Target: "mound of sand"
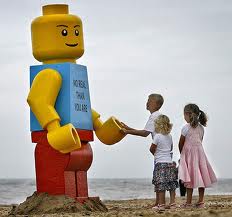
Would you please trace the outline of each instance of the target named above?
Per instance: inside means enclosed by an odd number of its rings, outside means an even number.
[[[26,199],[27,200],[17,206],[13,206],[13,207],[9,214],[12,215],[20,215],[39,214],[43,214],[64,213],[75,213],[87,211],[99,211],[104,212],[108,211],[105,205],[99,200],[89,198],[83,205],[72,198],[70,198],[64,195],[50,195],[46,193],[41,193],[37,194],[35,191],[34,194]]]

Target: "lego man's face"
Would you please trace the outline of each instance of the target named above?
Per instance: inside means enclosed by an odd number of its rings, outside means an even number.
[[[80,34],[80,25],[70,26],[62,24],[60,24],[56,26],[59,29],[57,34],[61,36],[60,39],[60,43],[69,47],[74,47],[78,46],[79,39],[78,37]]]
[[[38,61],[45,62],[53,61],[57,62],[61,62],[64,60],[75,60],[79,58],[83,55],[84,51],[83,32],[82,27],[82,23],[79,17],[73,15],[67,14],[54,14],[50,15],[46,15],[36,18],[32,23],[31,30],[32,28],[32,39],[33,55]]]

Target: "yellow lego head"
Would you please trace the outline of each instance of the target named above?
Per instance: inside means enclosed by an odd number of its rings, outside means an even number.
[[[43,6],[43,16],[39,17],[32,21],[31,28],[32,44],[33,54],[36,59],[41,62],[47,63],[66,62],[74,62],[83,55],[84,51],[83,30],[82,26],[82,22],[80,18],[74,15],[68,14],[68,5],[60,4],[50,5]]]

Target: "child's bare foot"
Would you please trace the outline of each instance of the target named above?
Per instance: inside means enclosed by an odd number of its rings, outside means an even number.
[[[197,208],[204,208],[205,206],[204,202],[203,201],[201,202],[197,202],[194,206]]]
[[[164,211],[166,207],[165,204],[160,204],[162,205],[159,205],[152,207],[152,209],[158,212],[160,212]]]
[[[191,203],[185,203],[179,206],[181,207],[179,208],[188,209],[193,207]]]
[[[176,205],[176,203],[168,203],[170,204],[166,206],[166,209],[175,209],[179,207],[180,206]]]
[[[159,206],[160,205],[156,205],[152,206],[152,209],[157,210]]]
[[[148,208],[152,208],[158,206],[158,203],[156,201],[154,204],[150,204],[149,203]]]

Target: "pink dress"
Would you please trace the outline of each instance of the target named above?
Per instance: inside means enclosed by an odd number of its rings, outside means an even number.
[[[188,129],[185,136],[185,142],[181,154],[180,158],[179,173],[179,179],[184,183],[185,187],[190,188],[209,187],[214,183],[218,181],[213,170],[205,154],[202,144],[202,139],[204,134],[204,130],[203,126],[199,124],[196,128],[192,128],[189,124],[184,127]]]

